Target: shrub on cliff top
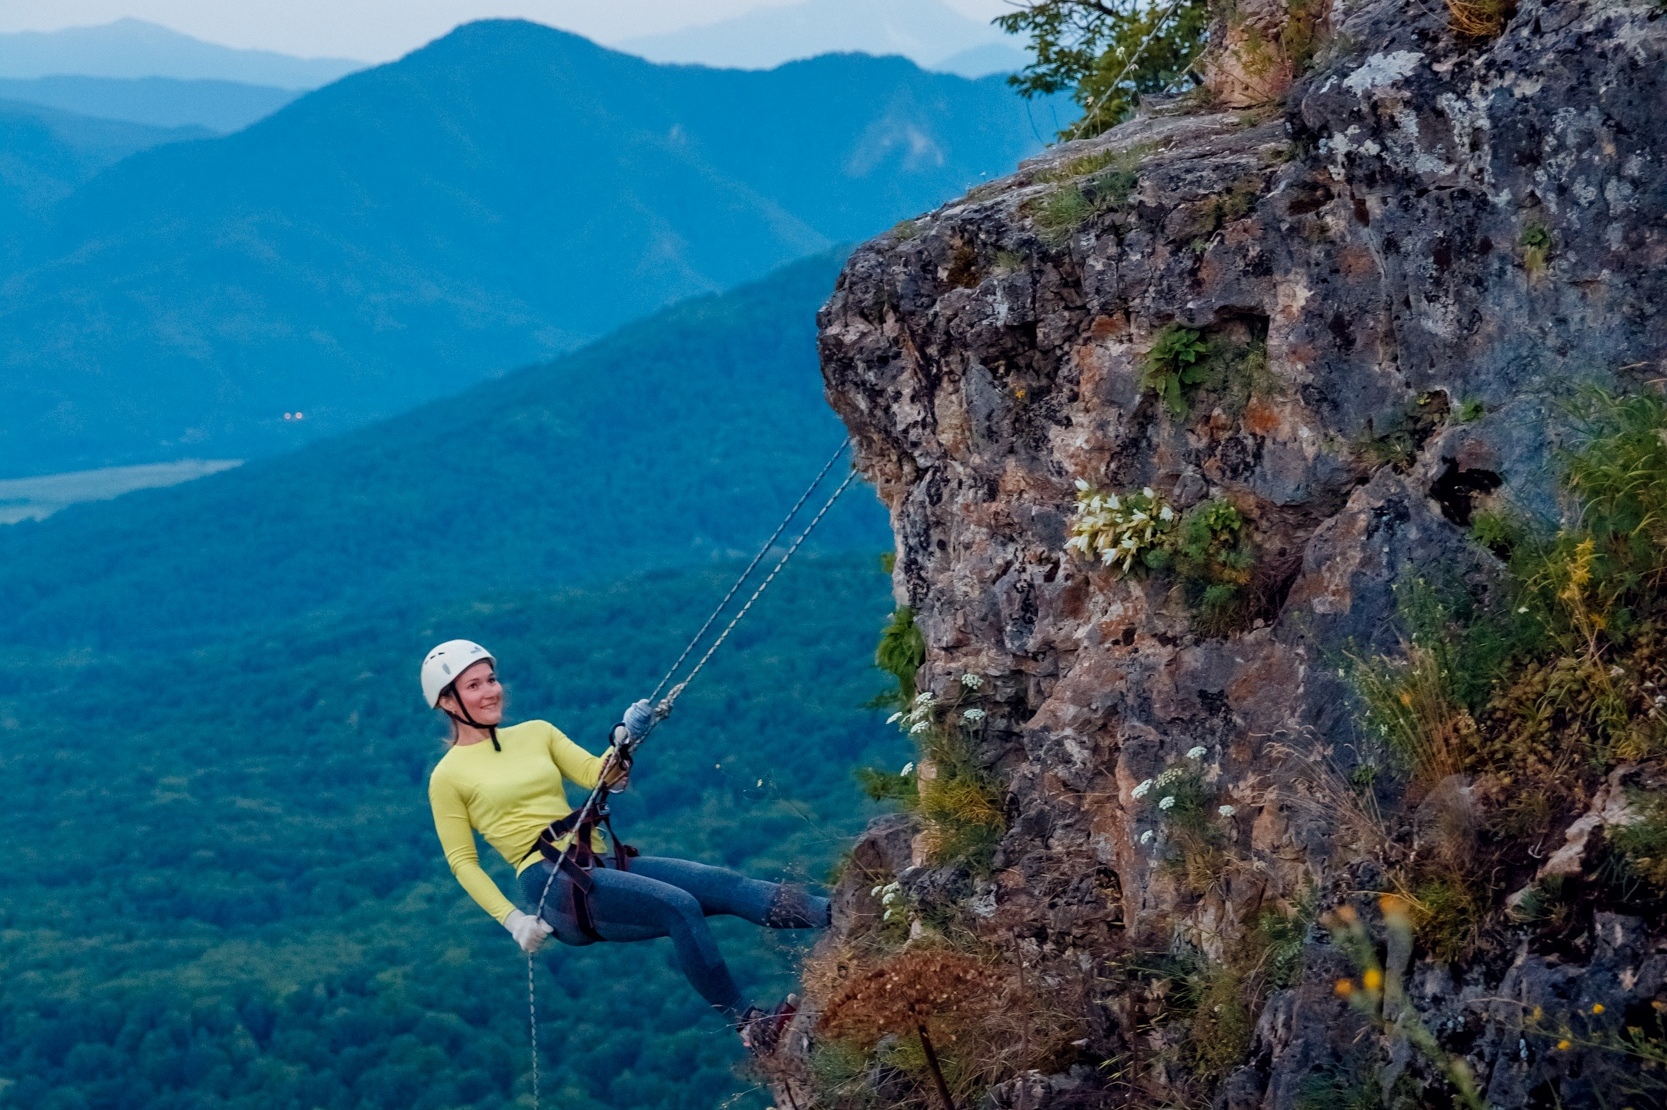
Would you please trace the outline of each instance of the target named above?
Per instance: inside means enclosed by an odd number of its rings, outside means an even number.
[[[1006,33],[1028,36],[1035,60],[1008,80],[1023,96],[1034,97],[1069,90],[1085,114],[1075,125],[1061,132],[1062,139],[1097,135],[1130,116],[1142,96],[1179,87],[1196,87],[1202,81],[1194,67],[1205,41],[1211,17],[1209,0],[1179,0],[1173,5],[1151,5],[1125,0],[1024,0],[1017,9],[994,20]]]

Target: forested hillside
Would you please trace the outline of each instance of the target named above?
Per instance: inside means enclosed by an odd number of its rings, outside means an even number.
[[[30,230],[50,209],[105,168],[138,151],[164,143],[208,136],[208,131],[193,127],[159,127],[110,119],[91,118],[50,107],[7,98],[5,89],[0,87],[0,271],[13,260],[13,253]]]
[[[728,567],[663,573],[598,588],[537,595],[488,594],[456,606],[413,604],[346,619],[272,627],[255,636],[199,652],[133,664],[33,655],[0,669],[0,772],[9,789],[0,822],[0,1097],[19,1110],[219,1108],[356,1110],[507,1106],[527,1088],[525,965],[512,940],[451,881],[433,837],[423,787],[443,735],[416,695],[415,664],[433,640],[475,636],[501,655],[515,718],[545,717],[594,749],[625,702],[647,691],[736,569]],[[890,599],[875,557],[794,564],[643,752],[634,790],[619,801],[622,826],[640,847],[738,866],[761,875],[820,880],[866,814],[848,772],[855,762],[901,762],[894,733],[857,706],[878,687],[866,660]],[[552,948],[540,980],[545,1103],[580,1108],[713,1108],[751,1085],[735,1076],[739,1045],[670,964],[670,949],[658,943],[636,947]],[[781,940],[745,925],[720,934],[744,981],[762,994],[786,989]]]
[[[822,398],[814,351],[814,311],[832,285],[841,255],[808,259],[741,290],[679,305],[563,359],[504,377],[385,423],[193,483],[69,509],[45,521],[0,529],[0,643],[107,649],[195,644],[319,608],[360,608],[402,599],[457,597],[486,581],[498,588],[551,586],[616,577],[647,566],[709,561],[752,550],[844,436]],[[854,496],[831,514],[817,540],[836,549],[889,547],[883,514],[868,496]]]
[[[835,55],[759,72],[654,65],[548,28],[513,20],[470,24],[397,62],[358,73],[312,93],[234,136],[154,151],[116,166],[60,204],[36,230],[27,258],[0,281],[0,475],[200,455],[241,457],[274,451],[394,413],[525,362],[548,358],[677,299],[727,288],[935,205],[1040,145],[1026,107],[998,77],[978,81],[924,72],[902,59]]]

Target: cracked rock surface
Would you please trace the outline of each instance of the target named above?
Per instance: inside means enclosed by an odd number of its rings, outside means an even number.
[[[1211,959],[1269,908],[1291,906],[1310,889],[1373,889],[1337,852],[1337,815],[1313,803],[1313,782],[1328,760],[1346,768],[1359,738],[1337,660],[1347,651],[1395,650],[1395,583],[1434,572],[1482,582],[1501,568],[1465,531],[1479,498],[1555,523],[1561,407],[1579,381],[1627,392],[1667,375],[1667,12],[1653,4],[1525,1],[1496,42],[1457,41],[1439,7],[1374,1],[1332,7],[1329,47],[1273,109],[1185,113],[1159,106],[1099,138],[1062,145],[1000,180],[857,249],[819,319],[826,389],[893,518],[898,602],[914,607],[928,647],[920,685],[943,693],[965,672],[986,678],[982,759],[1001,783],[1010,820],[989,880],[933,874],[916,847],[904,883],[964,888],[985,939],[1049,981],[1083,988],[1086,1069],[1018,1076],[989,1094],[994,1106],[1123,1105],[1095,1066],[1142,1043],[1138,1007],[1105,984],[1127,952],[1160,949],[1182,936]],[[1428,1026],[1471,1065],[1492,1107],[1596,1105],[1602,1069],[1575,1070],[1512,1032],[1534,1006],[1554,1014],[1601,1001],[1616,1014],[1661,1000],[1667,967],[1661,923],[1601,914],[1577,961],[1525,947],[1507,962],[1455,968],[1418,959],[1406,970],[1409,993]],[[1110,491],[1150,488],[1179,509],[1224,497],[1248,520],[1258,546],[1257,616],[1228,635],[1207,636],[1164,576],[1124,577],[1065,551],[1078,479]],[[1213,1094],[1217,1106],[1295,1108],[1310,1077],[1346,1058],[1366,1032],[1331,986],[1349,962],[1313,935],[1302,982],[1273,994],[1260,1014],[1249,1058]],[[1184,890],[1153,844],[1154,808],[1134,790],[1199,747],[1209,779],[1231,803],[1232,868],[1203,896]],[[1246,394],[1202,394],[1179,416],[1143,388],[1143,359],[1163,331],[1177,325],[1267,352]],[[1050,196],[1073,187],[1106,197],[1075,226],[1048,219]],[[1134,167],[1126,196],[1094,184],[1106,164]],[[875,856],[901,852],[895,821]]]

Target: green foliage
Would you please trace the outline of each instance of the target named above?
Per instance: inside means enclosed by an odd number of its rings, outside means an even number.
[[[882,634],[874,655],[875,665],[893,677],[898,685],[896,691],[882,696],[874,703],[875,707],[893,706],[900,710],[908,706],[916,696],[916,674],[925,661],[926,651],[923,634],[915,623],[913,608],[901,605],[893,613]]]
[[[1663,892],[1667,892],[1667,795],[1634,791],[1627,799],[1639,818],[1633,823],[1613,828],[1608,833],[1610,846],[1623,857],[1627,870]]]
[[[871,767],[858,768],[855,773],[860,787],[865,795],[875,802],[902,802],[908,807],[918,800],[919,788],[914,764],[910,762],[902,772],[891,772]]]
[[[1065,547],[1129,575],[1137,566],[1155,569],[1169,565],[1173,526],[1177,518],[1172,508],[1147,487],[1137,492],[1118,494],[1099,491],[1085,481],[1077,480],[1077,506]]]
[[[1241,625],[1249,602],[1248,589],[1256,562],[1256,554],[1247,525],[1239,511],[1228,501],[1217,499],[1196,506],[1184,515],[1174,543],[1175,567],[1190,604],[1198,611],[1205,629],[1213,633],[1227,631]]]
[[[1184,392],[1186,387],[1205,381],[1205,368],[1198,364],[1209,348],[1199,331],[1173,323],[1161,331],[1145,357],[1143,387],[1162,400],[1172,415],[1178,418],[1187,415],[1188,407]]]
[[[1081,185],[1070,185],[1052,191],[1042,200],[1036,214],[1036,224],[1044,240],[1052,245],[1058,246],[1074,231],[1088,221],[1098,210],[1094,201]]]
[[[14,804],[1,816],[0,1061],[8,1108],[226,1106],[505,1110],[526,1096],[526,966],[509,940],[455,885],[435,844],[423,790],[444,730],[414,695],[413,660],[444,635],[476,637],[499,653],[514,718],[545,716],[594,750],[624,703],[644,691],[735,572],[724,565],[545,595],[485,595],[468,603],[380,608],[336,619],[311,618],[178,657],[81,656],[59,664],[36,652],[27,675],[9,667],[0,683],[0,765]],[[902,764],[905,745],[855,704],[871,677],[863,659],[888,597],[868,555],[795,561],[642,752],[632,788],[615,801],[620,830],[638,847],[800,880],[819,874],[870,813],[845,771],[855,763]],[[765,1105],[733,1072],[742,1052],[656,943],[551,949],[538,972],[545,1098],[582,1110]],[[777,997],[791,984],[794,938],[715,920],[738,979],[757,998]],[[489,872],[510,890],[509,871],[487,850]],[[74,704],[74,715],[40,715],[40,704]]]
[[[1538,224],[1530,224],[1524,230],[1519,240],[1524,269],[1531,277],[1540,275],[1546,268],[1552,249],[1552,239],[1548,229]]]
[[[1044,241],[1055,247],[1062,245],[1070,235],[1096,215],[1124,205],[1138,184],[1137,165],[1148,147],[1139,146],[1126,150],[1106,150],[1076,158],[1047,173],[1038,176],[1038,180],[1062,182],[1061,186],[1045,196],[1036,208],[1036,226]]]
[[[1028,36],[1035,61],[1008,80],[1027,98],[1069,90],[1085,115],[1061,137],[1077,138],[1099,134],[1130,116],[1142,95],[1162,92],[1179,86],[1194,87],[1202,80],[1193,66],[1202,50],[1211,16],[1208,0],[1179,0],[1175,6],[1092,0],[1025,0],[1016,11],[997,17],[995,21],[1006,33]]]
[[[922,816],[928,852],[937,865],[961,864],[974,874],[987,874],[993,852],[1006,826],[1001,786],[979,760],[978,742],[985,728],[986,711],[974,703],[983,684],[981,677],[966,674],[943,701],[930,692],[917,694],[906,710],[893,714],[891,720],[915,740],[923,765],[917,772],[911,764],[908,781],[916,787],[914,797],[888,785],[885,791]],[[863,774],[864,782],[870,781],[871,772]]]
[[[1485,407],[1483,401],[1476,399],[1467,399],[1460,404],[1455,414],[1456,421],[1462,424],[1472,423],[1481,418],[1485,412]]]
[[[1525,535],[1525,530],[1521,523],[1508,513],[1496,510],[1482,510],[1473,515],[1470,530],[1471,537],[1478,543],[1488,548],[1502,559],[1509,560],[1513,551]]]
[[[1411,403],[1400,409],[1370,420],[1367,427],[1355,438],[1355,448],[1374,466],[1388,465],[1399,471],[1406,471],[1416,459],[1419,448],[1449,415],[1450,404],[1446,394],[1439,390],[1418,395]]]
[[[1384,1104],[1380,1083],[1375,1069],[1363,1069],[1357,1072],[1339,1068],[1313,1072],[1302,1080],[1292,1110],[1382,1110]]]
[[[1249,590],[1256,564],[1256,551],[1247,522],[1232,504],[1219,498],[1199,504],[1180,516],[1150,489],[1120,494],[1104,493],[1079,480],[1077,506],[1065,547],[1129,575],[1138,568],[1173,573],[1187,601],[1199,616],[1201,629],[1208,635],[1224,635],[1241,627],[1254,602]]]

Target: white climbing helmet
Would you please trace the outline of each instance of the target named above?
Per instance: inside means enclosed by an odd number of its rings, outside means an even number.
[[[432,708],[437,708],[440,695],[467,667],[484,660],[496,666],[495,658],[482,646],[472,641],[457,639],[439,644],[426,655],[421,668],[421,683],[426,702]]]

